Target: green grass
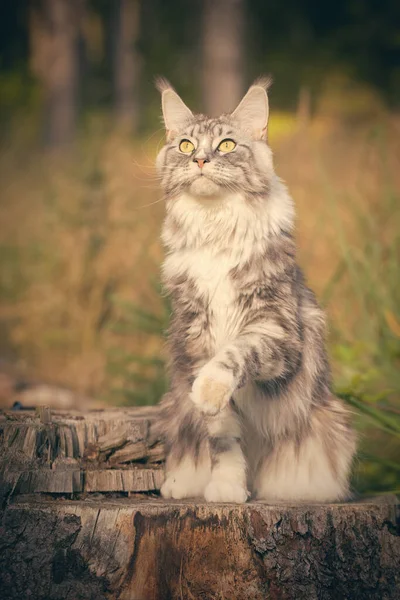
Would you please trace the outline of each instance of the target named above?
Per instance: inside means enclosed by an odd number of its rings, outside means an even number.
[[[113,383],[107,397],[118,404],[137,405],[151,405],[158,402],[166,390],[167,386],[166,364],[163,356],[145,356],[125,350],[121,346],[112,347],[108,354],[107,371]],[[158,340],[157,345],[161,346],[168,326],[170,314],[170,306],[168,300],[161,296],[161,288],[157,282],[152,281],[152,286],[154,293],[163,299],[159,312],[144,309],[141,305],[115,297],[114,302],[119,308],[119,316],[111,326],[114,332],[122,336],[131,336],[140,333]]]
[[[351,407],[355,413],[355,422],[360,434],[359,445],[359,460],[356,465],[354,479],[355,485],[359,491],[366,492],[398,490],[400,486],[400,274],[399,269],[400,247],[400,221],[398,208],[400,196],[390,175],[386,148],[385,129],[374,132],[381,150],[380,154],[381,168],[385,176],[378,203],[378,208],[374,212],[350,196],[338,198],[319,158],[320,175],[323,180],[331,216],[334,222],[341,255],[341,261],[322,295],[323,304],[327,307],[337,291],[343,300],[347,300],[351,318],[346,323],[332,322],[330,348],[335,370],[335,390]],[[338,207],[345,203],[348,208],[355,226],[351,238],[342,225]]]

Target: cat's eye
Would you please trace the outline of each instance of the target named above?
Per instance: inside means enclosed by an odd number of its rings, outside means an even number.
[[[229,139],[225,139],[220,142],[220,143],[218,147],[218,150],[223,153],[227,153],[232,151],[236,148],[236,144],[233,140]]]
[[[193,152],[194,148],[195,148],[194,144],[190,141],[186,139],[185,139],[181,141],[179,145],[179,150],[184,153],[189,153]]]

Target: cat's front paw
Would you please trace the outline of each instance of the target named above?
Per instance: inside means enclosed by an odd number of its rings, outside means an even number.
[[[249,492],[238,483],[224,480],[217,481],[213,480],[212,479],[205,489],[204,493],[204,497],[207,502],[222,502],[245,503],[249,496]]]
[[[193,385],[191,395],[191,399],[201,412],[210,415],[215,415],[228,405],[234,389],[234,383],[232,374],[217,367],[207,364],[201,370]]]
[[[173,463],[170,458],[167,458],[167,467],[165,480],[161,487],[161,494],[164,498],[168,499],[172,498],[177,500],[192,497],[200,497],[204,495],[204,490],[211,478],[211,464],[208,452],[202,452],[197,456],[197,460],[190,456],[186,456],[178,463]]]
[[[188,485],[188,483],[183,481],[178,478],[171,476],[166,479],[161,487],[160,491],[163,498],[168,499],[176,499],[178,500],[197,495],[192,491]]]

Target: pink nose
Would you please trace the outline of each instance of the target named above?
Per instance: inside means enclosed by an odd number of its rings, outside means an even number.
[[[205,163],[205,162],[209,162],[205,159],[201,159],[197,158],[195,159],[194,159],[197,163],[199,167],[200,168],[202,169]]]

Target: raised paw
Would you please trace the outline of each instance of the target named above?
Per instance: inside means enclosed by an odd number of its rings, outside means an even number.
[[[246,502],[249,496],[249,492],[243,487],[240,484],[228,481],[219,480],[217,481],[210,481],[210,482],[205,489],[204,494],[205,500],[209,502],[221,502],[244,503]]]
[[[233,392],[233,377],[230,373],[209,365],[206,365],[200,372],[198,376],[195,380],[192,388],[191,399],[201,412],[211,415],[215,415],[228,405]]]

